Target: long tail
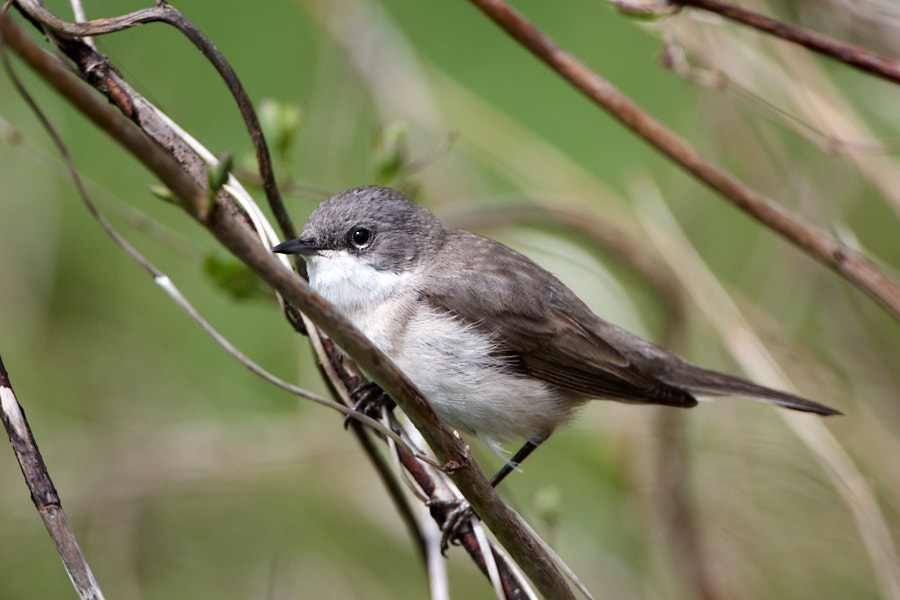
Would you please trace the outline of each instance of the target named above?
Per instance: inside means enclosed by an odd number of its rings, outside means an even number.
[[[841,412],[824,405],[793,394],[758,385],[747,380],[737,377],[701,368],[685,362],[680,368],[667,373],[663,380],[670,385],[682,388],[698,394],[745,396],[764,400],[794,410],[814,413],[825,416],[842,414]]]

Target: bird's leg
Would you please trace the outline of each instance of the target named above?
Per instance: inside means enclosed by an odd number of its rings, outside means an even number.
[[[456,506],[447,516],[442,527],[442,534],[441,547],[442,553],[446,551],[450,543],[455,541],[465,533],[465,529],[470,523],[472,518],[477,518],[470,504],[461,500],[456,502]],[[511,459],[504,464],[501,468],[490,480],[491,486],[495,488],[500,482],[523,462],[546,438],[534,438],[527,441]]]
[[[499,483],[511,472],[519,466],[534,450],[538,448],[545,438],[534,438],[527,441],[513,457],[503,465],[499,471],[491,478],[490,483],[492,487],[496,488]]]
[[[373,381],[368,381],[359,385],[349,392],[350,397],[354,402],[353,411],[360,412],[376,419],[381,408],[385,407],[389,410],[395,406],[394,401]],[[349,414],[345,419],[344,425],[346,428],[353,417]]]

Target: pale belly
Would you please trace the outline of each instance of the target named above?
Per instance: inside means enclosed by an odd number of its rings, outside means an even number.
[[[460,431],[475,434],[497,451],[497,441],[513,438],[527,439],[544,438],[569,418],[576,401],[539,380],[512,373],[494,352],[496,344],[487,336],[453,316],[437,312],[419,300],[410,279],[415,273],[399,274],[376,270],[361,263],[345,252],[333,252],[327,255],[306,257],[311,287],[340,310],[384,353],[408,376],[450,426]]]
[[[573,405],[554,389],[538,380],[512,373],[494,352],[496,346],[487,336],[449,315],[436,313],[424,304],[404,307],[403,314],[390,301],[365,314],[348,315],[367,337],[403,371],[432,404],[441,417],[454,429],[476,435],[496,449],[497,442],[513,438],[523,439],[544,438],[558,425],[569,418]],[[403,322],[403,327],[390,332],[378,324],[388,322]]]

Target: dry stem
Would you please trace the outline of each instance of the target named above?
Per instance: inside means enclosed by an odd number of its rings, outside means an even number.
[[[746,185],[708,159],[684,140],[669,130],[611,84],[577,60],[506,3],[502,0],[469,0],[515,39],[597,104],[684,169],[728,200],[826,265],[882,304],[896,319],[900,320],[900,285],[869,259],[835,240],[762,194]]]
[[[671,4],[705,10],[782,39],[802,46],[812,51],[829,57],[893,83],[900,83],[900,61],[857,46],[828,37],[818,33],[784,23],[727,2],[716,0],[669,0]]]
[[[0,416],[21,469],[30,490],[32,499],[48,531],[77,592],[83,600],[103,600],[104,597],[82,552],[61,505],[61,501],[53,484],[21,407],[16,397],[1,357],[0,359]]]
[[[218,240],[291,303],[298,307],[343,349],[391,395],[421,432],[444,468],[482,519],[546,597],[573,598],[567,583],[540,546],[496,494],[475,464],[466,447],[449,430],[411,382],[382,354],[340,313],[309,289],[307,284],[281,264],[247,227],[233,204],[219,196],[210,204],[205,191],[164,148],[162,143],[151,139],[72,76],[58,60],[37,46],[4,14],[0,19],[0,29],[5,39],[28,64],[68,100],[136,157],[165,183],[181,201],[187,212],[207,228]],[[126,100],[125,105],[130,109],[138,109]]]

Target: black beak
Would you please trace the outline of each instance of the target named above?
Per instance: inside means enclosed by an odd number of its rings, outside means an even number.
[[[315,255],[321,250],[325,248],[311,240],[300,238],[291,240],[276,245],[272,250],[277,253],[288,254]]]

